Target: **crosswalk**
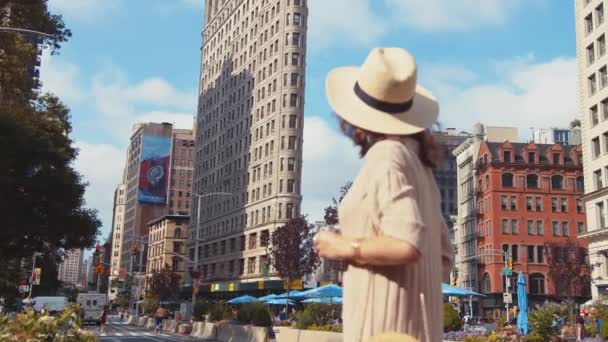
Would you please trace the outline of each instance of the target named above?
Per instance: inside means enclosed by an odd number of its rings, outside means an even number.
[[[108,322],[104,329],[104,332],[99,332],[99,327],[88,327],[87,329],[91,331],[94,335],[98,337],[100,341],[115,342],[120,342],[124,341],[133,342],[141,341],[154,342],[179,341],[194,341],[195,339],[191,337],[165,333],[156,333],[152,330],[145,329],[128,325],[123,322]]]

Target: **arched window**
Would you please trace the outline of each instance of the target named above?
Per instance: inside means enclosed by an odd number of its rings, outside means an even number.
[[[491,291],[491,282],[489,274],[487,272],[483,274],[482,281],[482,286],[481,284],[482,293],[490,293]]]
[[[584,177],[581,176],[576,178],[576,191],[580,192],[584,192]]]
[[[182,234],[181,230],[180,228],[176,228],[174,234],[176,239],[177,238],[181,238]]]
[[[554,175],[551,177],[551,181],[552,189],[557,190],[563,190],[564,188],[563,176],[559,175]]]
[[[538,179],[538,175],[532,174],[530,174],[526,176],[526,184],[527,188],[538,188],[539,186]]]
[[[502,176],[502,186],[505,187],[512,187],[514,186],[513,181],[513,174],[509,173],[503,173]]]
[[[530,294],[540,295],[544,295],[545,293],[545,278],[543,274],[538,273],[534,273],[530,275],[529,280],[529,286]]]

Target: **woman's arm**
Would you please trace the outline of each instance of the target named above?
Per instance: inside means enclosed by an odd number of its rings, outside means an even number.
[[[331,259],[346,260],[358,265],[398,265],[414,263],[419,259],[420,255],[419,251],[409,243],[389,236],[380,236],[363,239],[355,239],[326,231],[322,231],[315,238],[315,246],[319,252],[319,256]]]

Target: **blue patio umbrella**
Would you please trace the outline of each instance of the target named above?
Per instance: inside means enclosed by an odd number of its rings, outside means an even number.
[[[278,296],[275,294],[271,294],[261,297],[258,298],[259,301],[267,301],[275,298]]]
[[[444,296],[457,297],[466,297],[475,296],[484,297],[484,295],[466,289],[460,288],[443,283],[442,284],[442,293]]]
[[[318,297],[314,298],[310,298],[302,301],[302,303],[313,303],[334,304],[342,304],[342,297]]]
[[[340,286],[332,284],[327,285],[311,289],[300,293],[293,297],[300,298],[312,298],[335,297],[342,297],[343,290]]]
[[[292,305],[292,307],[295,303],[294,301],[285,299],[272,299],[267,301],[266,300],[265,304],[274,305]]]
[[[290,300],[292,297],[296,297],[302,291],[293,290],[288,292],[286,292],[278,295],[274,298],[279,299],[288,298],[289,296]]]
[[[526,289],[526,284],[525,277],[521,272],[518,276],[517,285],[517,291],[519,311],[517,318],[517,326],[520,332],[527,335],[529,331],[528,314],[528,301]]]
[[[254,297],[247,295],[243,295],[245,296],[237,297],[227,301],[228,304],[241,304],[248,303],[256,301],[258,301],[258,299]]]

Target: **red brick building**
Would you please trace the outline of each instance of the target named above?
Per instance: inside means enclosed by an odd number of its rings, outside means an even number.
[[[523,272],[527,280],[529,297],[532,304],[542,302],[555,293],[548,275],[547,257],[543,247],[548,242],[570,239],[579,241],[577,235],[586,231],[586,219],[582,202],[579,198],[583,193],[582,146],[554,144],[496,143],[483,142],[480,147],[476,173],[478,255],[487,255],[478,260],[480,289],[487,297],[481,300],[481,307],[487,316],[494,310],[503,309],[502,294],[506,290],[505,281],[502,270],[505,265],[501,252],[508,252],[513,261],[513,276],[511,282],[511,292],[516,293],[516,280],[519,273]]]

